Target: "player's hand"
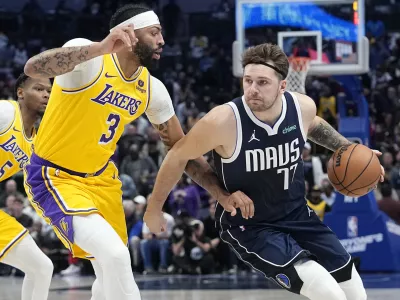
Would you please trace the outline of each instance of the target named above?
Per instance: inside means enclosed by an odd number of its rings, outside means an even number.
[[[238,191],[234,193],[224,197],[218,200],[218,201],[222,206],[225,210],[231,213],[231,216],[235,216],[237,212],[238,207],[241,211],[242,215],[244,219],[252,218],[254,215],[254,204],[252,200],[246,195],[242,192]]]
[[[135,35],[134,28],[132,24],[129,25],[117,27],[113,29],[107,37],[100,42],[101,50],[103,54],[110,54],[119,52],[125,49],[132,51],[134,46],[137,44],[138,40]]]
[[[381,171],[380,182],[383,182],[384,180],[385,175],[385,171],[382,165],[381,166]],[[371,150],[379,157],[383,154],[380,151],[376,150]]]
[[[166,231],[166,219],[165,219],[162,211],[160,209],[159,211],[155,210],[149,210],[147,209],[145,213],[143,218],[144,222],[152,233],[157,234],[161,233]]]

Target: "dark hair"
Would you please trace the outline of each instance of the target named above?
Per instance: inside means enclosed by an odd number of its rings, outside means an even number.
[[[27,79],[31,78],[24,73],[21,73],[17,79],[15,83],[14,90],[14,94],[15,100],[18,100],[18,93],[17,95],[18,88],[23,87],[23,86]]]
[[[116,26],[132,17],[145,12],[153,10],[149,7],[149,6],[144,3],[139,3],[135,4],[128,4],[121,7],[112,15],[110,22],[110,29],[114,28]]]
[[[285,79],[288,73],[289,68],[289,64],[288,59],[285,53],[281,49],[278,45],[268,43],[264,43],[253,47],[249,47],[243,54],[242,59],[242,65],[244,69],[248,64],[261,64],[266,65],[274,69],[277,75],[281,80]]]

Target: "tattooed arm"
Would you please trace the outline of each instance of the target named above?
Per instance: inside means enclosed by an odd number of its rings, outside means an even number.
[[[99,56],[110,53],[116,53],[123,50],[127,50],[132,51],[132,47],[136,44],[137,40],[132,26],[124,26],[113,29],[109,35],[99,43],[92,43],[82,46],[57,48],[45,51],[29,59],[25,66],[24,71],[28,76],[35,78],[50,78],[70,72],[78,65]]]
[[[24,70],[25,74],[33,78],[50,78],[70,72],[78,65],[91,59],[102,55],[101,48],[99,43],[92,43],[92,44],[83,46],[69,47],[50,49],[30,58],[26,64]]]
[[[303,125],[304,129],[307,134],[308,139],[332,151],[335,151],[342,146],[350,144],[352,143],[344,137],[338,132],[328,123],[323,119],[316,115],[316,106],[314,101],[309,97],[303,94],[295,93],[299,101],[300,106],[302,114]]]
[[[332,151],[335,151],[341,147],[345,145],[351,144],[352,143],[348,140],[338,132],[328,123],[323,119],[317,116],[316,116],[310,126],[308,132],[308,138],[315,143],[320,145]]]

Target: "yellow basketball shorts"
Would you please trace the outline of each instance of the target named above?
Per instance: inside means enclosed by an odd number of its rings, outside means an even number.
[[[122,202],[122,185],[118,175],[118,170],[115,164],[111,160],[100,175],[91,177],[80,177],[54,167],[47,166],[42,163],[37,163],[38,159],[32,159],[24,170],[25,174],[25,188],[29,199],[38,214],[44,218],[48,224],[52,225],[55,232],[64,245],[71,251],[74,257],[91,259],[94,257],[89,253],[87,253],[74,243],[74,235],[72,219],[74,215],[87,215],[95,213],[99,214],[110,224],[126,245],[128,241],[127,232],[124,212]]]
[[[6,257],[10,250],[14,247],[28,234],[28,230],[23,227],[17,220],[6,213],[0,209],[0,261]]]

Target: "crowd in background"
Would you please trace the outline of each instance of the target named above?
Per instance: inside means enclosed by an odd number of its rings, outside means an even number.
[[[214,218],[216,201],[204,190],[184,175],[169,196],[164,208],[167,230],[159,235],[153,235],[143,223],[143,214],[165,151],[157,132],[143,115],[127,126],[113,158],[119,166],[121,180],[123,184],[123,198],[133,269],[146,274],[165,273],[205,274],[215,272],[234,272],[248,270],[219,238]],[[231,49],[235,33],[234,8],[230,0],[222,0],[205,15],[186,16],[172,0],[161,8],[157,0],[147,1],[159,15],[164,28],[164,36],[166,43],[159,67],[151,73],[160,79],[166,86],[171,96],[177,115],[186,133],[210,109],[241,95],[240,80],[232,76],[232,56]],[[116,1],[110,0],[86,1],[87,5],[78,13],[72,10],[64,0],[59,0],[54,11],[44,11],[36,1],[29,0],[20,13],[12,14],[2,11],[0,31],[0,99],[14,99],[13,90],[15,79],[22,71],[25,63],[32,55],[49,48],[58,47],[73,37],[83,37],[93,40],[101,40],[108,31],[108,23],[111,15],[119,5],[129,1]],[[366,31],[370,40],[370,52],[371,72],[362,76],[364,93],[369,105],[371,126],[370,130],[372,147],[383,152],[382,163],[386,170],[386,183],[380,185],[375,192],[380,208],[400,224],[400,75],[400,34],[389,33],[381,21],[371,18],[367,24]],[[53,261],[57,271],[64,275],[84,273],[86,264],[68,257],[68,252],[61,244],[50,227],[37,216],[25,198],[20,174],[0,184],[0,209],[4,209],[28,229],[40,247]],[[307,198],[310,202],[317,204],[324,200],[329,208],[334,205],[336,195],[326,176],[326,163],[329,153],[306,143],[303,153]],[[337,98],[340,88],[338,83],[331,78],[308,77],[306,91],[316,102],[319,108],[317,113],[334,126],[338,124]],[[1,266],[0,274],[10,274],[13,269]],[[335,103],[325,107],[319,103]],[[206,157],[212,163],[211,156]]]

